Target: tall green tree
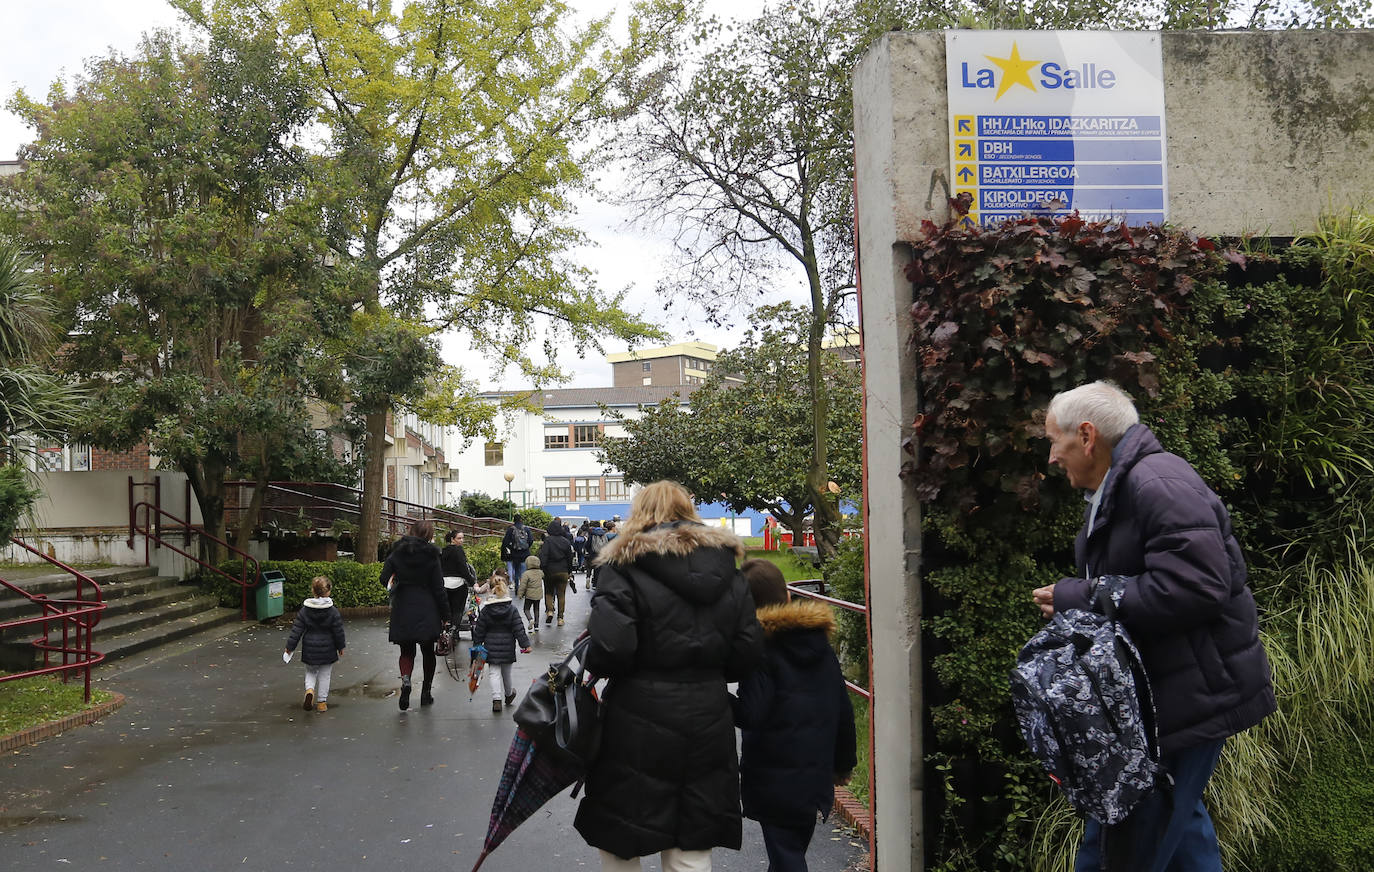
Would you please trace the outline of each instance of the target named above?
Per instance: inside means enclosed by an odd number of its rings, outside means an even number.
[[[301,204],[304,155],[293,142],[310,116],[307,87],[270,43],[220,30],[202,47],[187,45],[166,32],[147,36],[136,56],[94,59],[70,88],[59,82],[41,103],[20,92],[9,105],[37,131],[37,140],[20,151],[25,171],[6,180],[12,206],[5,219],[44,260],[43,283],[54,292],[71,333],[62,363],[69,371],[91,379],[96,400],[77,428],[83,438],[102,447],[123,448],[147,440],[151,451],[187,474],[209,533],[222,535],[225,480],[253,446],[291,442],[308,432],[301,361],[314,330],[307,298],[318,285],[321,254],[314,218]]]
[[[670,399],[633,419],[617,414],[629,438],[604,440],[598,453],[601,461],[623,472],[628,480],[645,483],[665,478],[679,481],[703,501],[725,501],[735,512],[750,508],[775,515],[801,541],[805,518],[815,510],[807,463],[812,451],[815,402],[808,383],[810,314],[804,309],[785,306],[762,309],[741,345],[719,356],[707,381],[691,395],[689,409]],[[833,446],[827,466],[840,498],[856,499],[860,489],[862,445],[860,414],[860,372],[827,349],[819,357],[827,442]],[[828,480],[825,493],[832,499],[837,498]]]
[[[314,184],[345,305],[367,314],[353,325],[364,330],[386,322],[382,312],[438,330],[453,328],[476,350],[516,365],[537,382],[559,377],[553,358],[558,348],[598,348],[607,336],[633,340],[656,335],[649,325],[623,311],[620,297],[608,297],[567,254],[582,238],[569,224],[570,194],[586,188],[592,152],[582,144],[600,121],[620,111],[615,98],[676,16],[674,9],[648,10],[649,20],[634,19],[627,48],[611,47],[603,20],[577,30],[564,3],[537,0],[411,0],[394,4],[357,0],[174,0],[174,4],[202,24],[273,32],[307,78],[326,140],[313,167]],[[375,548],[382,487],[386,416],[400,396],[424,397],[426,384],[444,384],[447,403],[428,404],[440,416],[446,404],[473,409],[472,396],[456,378],[408,367],[414,358],[406,355],[391,373],[374,369],[352,385],[355,407],[366,419],[366,454],[359,553]],[[360,335],[355,342],[385,345],[398,336],[394,331],[379,340]],[[550,363],[537,363],[536,347]]]
[[[832,456],[822,340],[851,313],[855,286],[852,233],[852,105],[848,82],[853,65],[874,37],[897,26],[922,21],[919,5],[905,2],[806,2],[767,7],[759,17],[729,29],[714,19],[701,23],[677,53],[691,62],[642,105],[625,153],[635,177],[631,200],[646,215],[675,223],[685,266],[675,286],[716,314],[799,277],[809,319],[806,330],[807,368],[802,383],[810,401],[812,438],[806,462],[806,503],[814,506],[817,541],[823,559],[831,555],[841,533],[837,497],[828,489]]]

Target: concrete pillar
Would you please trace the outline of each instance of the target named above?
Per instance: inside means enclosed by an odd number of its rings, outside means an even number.
[[[943,88],[919,93],[896,86],[905,73],[894,67],[894,55],[883,48],[890,35],[858,66],[854,80],[856,160],[865,395],[864,407],[866,560],[874,700],[872,713],[875,780],[873,793],[877,862],[884,872],[920,871],[925,847],[923,820],[924,792],[920,569],[920,509],[910,486],[901,479],[905,440],[915,438],[911,425],[917,413],[916,368],[910,344],[910,286],[901,273],[911,251],[901,240],[910,238],[924,216],[945,203],[947,157],[932,148],[915,159],[930,165],[931,172],[919,171],[918,176],[931,179],[930,200],[911,204],[898,195],[913,155],[903,130],[912,126],[945,125]],[[935,65],[943,76],[943,43],[938,58],[919,56],[908,60],[918,66]]]

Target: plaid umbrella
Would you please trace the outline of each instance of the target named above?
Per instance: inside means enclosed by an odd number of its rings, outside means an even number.
[[[487,650],[484,645],[479,644],[470,648],[470,664],[468,685],[470,690],[470,695],[475,693],[479,685],[484,667],[487,661]]]
[[[517,729],[505,762],[494,801],[483,849],[471,872],[477,872],[487,857],[517,827],[554,796],[569,786],[580,781],[583,774],[580,767],[539,749],[523,729]]]

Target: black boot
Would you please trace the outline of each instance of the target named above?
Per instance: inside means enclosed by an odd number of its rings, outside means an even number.
[[[425,682],[422,686],[422,690],[420,698],[420,706],[428,706],[434,704],[434,698],[431,692],[431,682]]]
[[[412,686],[410,678],[407,676],[402,678],[402,686],[398,702],[400,711],[408,710]]]

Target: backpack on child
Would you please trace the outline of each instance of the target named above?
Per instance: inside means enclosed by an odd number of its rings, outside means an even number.
[[[1023,647],[1011,676],[1012,701],[1026,743],[1070,802],[1080,812],[1106,825],[1121,823],[1143,798],[1170,778],[1160,767],[1154,708],[1149,683],[1138,652],[1116,615],[1127,580],[1119,575],[1099,578],[1095,600],[1102,612],[1073,609],[1058,613]]]

